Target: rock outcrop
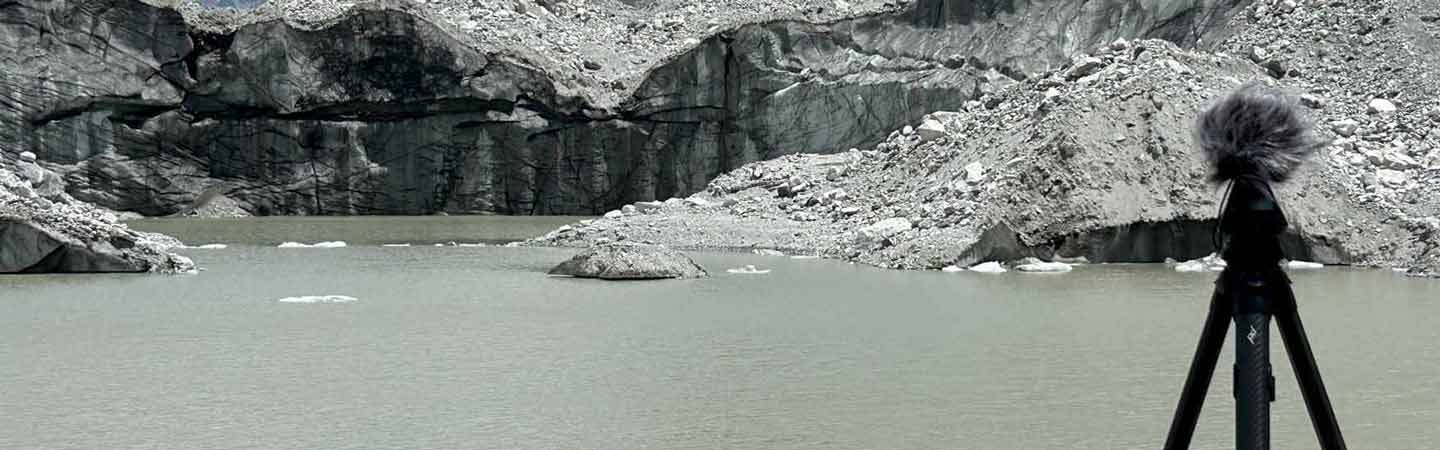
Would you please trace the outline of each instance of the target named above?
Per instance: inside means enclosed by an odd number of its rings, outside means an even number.
[[[114,214],[74,200],[59,188],[57,175],[27,160],[12,162],[6,160],[9,155],[0,155],[0,274],[12,273],[158,272],[167,273],[185,272],[195,269],[190,259],[166,251],[180,244],[167,236],[132,231],[117,221]]]
[[[550,270],[548,274],[586,278],[595,278],[609,280],[686,279],[702,278],[709,275],[706,271],[682,253],[662,246],[631,243],[608,243],[592,246]]]
[[[477,15],[438,14],[433,5],[392,0],[359,3],[299,19],[267,16],[229,23],[192,8],[186,14],[134,0],[12,0],[0,4],[0,141],[36,153],[65,178],[70,194],[108,208],[156,216],[186,212],[208,190],[216,190],[248,214],[426,214],[431,213],[598,214],[631,202],[682,197],[703,188],[712,178],[754,161],[800,152],[836,152],[878,144],[887,132],[935,110],[951,110],[1063,64],[1078,51],[1122,37],[1162,37],[1187,46],[1225,33],[1224,22],[1241,2],[1219,0],[1102,2],[918,1],[903,9],[884,9],[869,1],[854,9],[789,15],[776,20],[696,25],[689,18],[629,34],[649,37],[635,48],[655,50],[638,63],[599,57],[580,65],[559,62],[574,53],[486,38]],[[546,17],[559,37],[579,28],[560,26],[598,14],[568,6],[527,10],[520,34],[542,34],[532,17]],[[682,44],[658,45],[660,33],[679,38],[681,30]],[[918,134],[934,137],[933,123]]]

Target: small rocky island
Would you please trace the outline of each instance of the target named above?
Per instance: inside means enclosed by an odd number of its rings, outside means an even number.
[[[586,249],[575,256],[550,270],[549,274],[585,278],[595,278],[609,280],[693,279],[708,277],[708,272],[681,252],[665,247],[656,245],[620,242],[599,244]]]

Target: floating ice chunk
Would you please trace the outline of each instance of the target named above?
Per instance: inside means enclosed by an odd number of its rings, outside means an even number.
[[[457,245],[460,247],[486,247],[487,245],[488,244],[480,243],[461,243]]]
[[[792,255],[789,259],[796,260],[804,260],[819,259],[820,257],[816,255]]]
[[[1324,268],[1324,264],[1305,261],[1290,261],[1286,263],[1286,268],[1292,270],[1298,270],[1319,269]]]
[[[1060,262],[1036,262],[1017,266],[1016,269],[1021,272],[1036,273],[1060,273],[1072,271],[1072,265]]]
[[[382,247],[409,247],[412,245],[408,243],[399,243],[397,244],[382,244]]]
[[[961,272],[966,271],[966,269],[954,265],[950,265],[940,269],[944,272],[949,273]]]
[[[327,241],[323,242],[318,242],[314,244],[308,244],[296,242],[284,242],[277,247],[282,248],[334,248],[347,247],[347,243],[340,241]]]
[[[771,272],[771,270],[767,269],[762,270],[753,265],[747,265],[740,268],[728,269],[727,272],[737,274],[765,274]]]
[[[1181,263],[1175,266],[1175,270],[1179,272],[1194,272],[1223,271],[1228,264],[1216,254],[1212,254],[1205,257]]]
[[[228,246],[225,244],[220,244],[207,244],[196,246],[183,246],[180,248],[189,249],[226,249]]]
[[[279,299],[278,302],[285,303],[346,303],[358,301],[358,298],[342,295],[322,295],[318,296],[305,296],[287,297]]]
[[[779,250],[769,249],[755,249],[751,252],[757,255],[768,256],[785,256],[785,254]]]
[[[998,262],[992,261],[975,265],[969,268],[970,271],[982,273],[1003,273],[1007,272],[1004,266]]]

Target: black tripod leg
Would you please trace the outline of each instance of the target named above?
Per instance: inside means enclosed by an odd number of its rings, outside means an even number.
[[[1276,324],[1281,335],[1299,384],[1301,392],[1319,441],[1323,450],[1342,450],[1346,448],[1337,420],[1330,402],[1302,324],[1291,298],[1289,308],[1281,308],[1275,315]]]
[[[1269,336],[1270,316],[1262,312],[1236,314],[1236,359],[1234,385],[1236,404],[1236,450],[1268,450],[1270,446],[1269,420],[1270,403],[1273,399],[1273,379],[1269,358]],[[1263,304],[1264,298],[1248,299]]]
[[[1219,355],[1222,350],[1230,316],[1231,307],[1218,290],[1213,296],[1209,313],[1205,321],[1202,331],[1166,441],[1164,450],[1179,450],[1188,449],[1208,390]]]

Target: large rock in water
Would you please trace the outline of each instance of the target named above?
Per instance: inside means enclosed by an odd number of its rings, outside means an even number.
[[[596,278],[610,280],[681,279],[707,277],[708,273],[684,254],[666,247],[655,245],[624,243],[611,243],[593,246],[551,269],[549,273],[553,275],[564,275],[585,278]]]
[[[1220,28],[1237,4],[1219,0],[1172,0],[1019,2],[922,0],[902,11],[815,23],[778,19],[736,26],[670,54],[646,56],[644,63],[603,64],[608,74],[615,65],[645,72],[619,89],[518,56],[523,49],[486,47],[456,29],[448,17],[428,18],[414,12],[443,2],[376,1],[328,2],[343,13],[303,26],[275,19],[218,30],[142,0],[0,0],[0,126],[0,142],[15,144],[55,164],[75,197],[104,207],[156,216],[183,212],[206,190],[219,184],[236,207],[257,215],[480,213],[596,215],[636,201],[688,196],[715,177],[753,161],[801,151],[830,151],[875,145],[891,130],[935,110],[954,110],[1001,78],[1028,78],[1066,60],[1075,50],[1123,37],[1162,37],[1188,46]],[[542,33],[522,27],[515,34]]]
[[[195,268],[188,258],[170,253],[165,249],[179,244],[166,236],[134,231],[117,221],[113,214],[72,199],[62,193],[48,198],[37,194],[31,183],[12,172],[0,160],[0,274],[7,273],[184,272]]]

